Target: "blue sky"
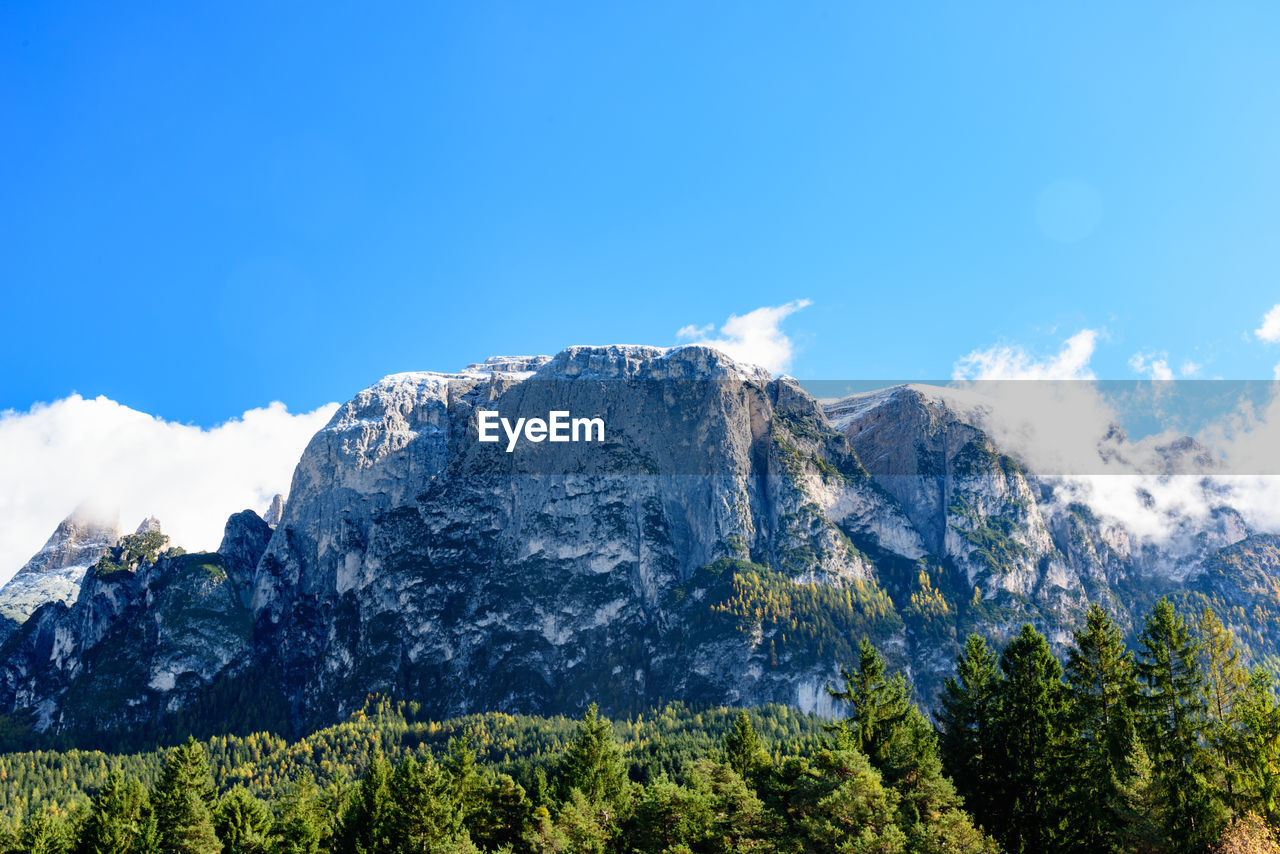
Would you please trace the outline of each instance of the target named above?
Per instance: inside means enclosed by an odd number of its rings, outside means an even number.
[[[1280,8],[1273,3],[595,4],[301,4],[8,4],[0,7],[0,266],[0,409],[20,410],[79,391],[174,421],[209,426],[278,399],[296,413],[341,399],[390,371],[455,368],[497,353],[552,352],[570,343],[675,343],[681,327],[720,327],[729,316],[806,298],[812,303],[778,322],[793,346],[789,372],[801,378],[941,378],[975,350],[1052,361],[1081,330],[1094,331],[1088,365],[1101,378],[1135,377],[1162,358],[1176,376],[1189,360],[1206,376],[1271,378],[1280,346],[1253,333],[1280,298],[1280,71]]]

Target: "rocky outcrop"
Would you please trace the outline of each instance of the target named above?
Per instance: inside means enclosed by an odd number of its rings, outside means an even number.
[[[284,508],[284,497],[280,494],[274,495],[265,515],[261,518],[272,528],[276,527],[282,521]]]
[[[79,508],[59,524],[44,546],[0,590],[0,615],[15,626],[21,624],[42,604],[56,601],[68,603],[75,602],[85,571],[119,541],[120,532],[115,522],[99,520],[83,508]]]
[[[1092,510],[1058,479],[1034,474],[969,416],[926,387],[900,387],[820,405],[793,380],[771,376],[707,348],[572,347],[552,357],[503,357],[451,373],[392,374],[351,398],[310,442],[295,471],[288,502],[273,502],[274,524],[247,510],[230,517],[217,554],[187,555],[156,549],[157,529],[112,550],[85,575],[78,599],[44,603],[0,649],[0,710],[45,731],[84,732],[152,726],[260,689],[272,692],[296,729],[337,721],[375,691],[417,701],[433,717],[477,711],[576,712],[592,701],[617,714],[676,699],[697,703],[782,703],[833,714],[827,691],[863,636],[873,640],[929,704],[941,685],[966,634],[976,631],[999,643],[1031,620],[1063,651],[1087,601],[1104,601],[1130,635],[1156,598],[1169,593],[1188,608],[1227,603],[1231,624],[1261,661],[1279,640],[1274,581],[1279,547],[1224,506],[1205,518],[1169,518],[1177,542],[1157,539]],[[560,411],[603,421],[604,434],[591,442],[479,441],[482,410],[516,422]],[[1130,448],[1118,437],[1105,450],[1114,456]],[[1170,453],[1200,453],[1184,442]]]
[[[104,731],[145,733],[173,713],[201,700],[216,680],[250,665],[252,615],[243,604],[249,597],[248,588],[238,586],[228,568],[249,555],[244,549],[252,543],[252,523],[240,518],[231,522],[231,561],[218,554],[179,554],[177,550],[158,550],[135,562],[129,553],[129,537],[86,572],[78,598],[70,605],[58,600],[44,604],[0,647],[0,710],[39,731],[64,731],[86,737]]]
[[[295,714],[302,723],[330,719],[374,690],[412,694],[440,715],[479,708],[575,710],[603,696],[614,709],[640,707],[680,695],[695,649],[672,654],[672,628],[684,618],[673,607],[697,569],[726,557],[755,561],[803,585],[876,585],[875,568],[862,548],[918,557],[924,549],[895,503],[872,483],[814,401],[790,379],[775,379],[706,348],[581,348],[568,349],[550,360],[490,362],[457,374],[406,374],[389,377],[345,404],[302,454],[285,514],[259,567],[253,605],[264,646],[297,681]],[[798,676],[818,682],[836,675],[834,659],[799,661],[788,675],[769,664],[768,639],[739,634],[718,660],[722,687],[709,695],[746,702],[776,700],[803,705]],[[607,440],[597,446],[529,445],[512,452],[476,441],[476,411],[483,406],[517,418],[559,410],[604,418]]]
[[[268,547],[272,534],[272,527],[252,510],[247,509],[231,516],[226,523],[223,537],[217,552],[236,589],[241,597],[243,606],[247,608],[251,602],[256,567]]]

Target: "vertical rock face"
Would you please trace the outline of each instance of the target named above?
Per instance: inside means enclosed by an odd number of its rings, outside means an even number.
[[[245,510],[230,516],[224,529],[224,535],[217,552],[221,557],[223,565],[230,576],[244,607],[248,607],[252,597],[254,574],[257,565],[268,547],[272,534],[272,527],[252,510]]]
[[[118,541],[120,532],[116,523],[98,520],[79,508],[60,523],[43,547],[0,590],[0,616],[19,624],[25,621],[40,605],[54,601],[70,603],[75,601],[85,571]]]
[[[275,501],[266,521],[249,510],[231,516],[216,554],[166,552],[154,519],[113,547],[69,519],[27,569],[39,579],[82,561],[78,597],[38,596],[0,651],[0,711],[43,730],[85,733],[162,725],[173,714],[219,721],[257,687],[282,694],[277,712],[302,729],[337,721],[375,691],[418,701],[433,716],[478,711],[574,712],[595,701],[614,713],[643,709],[670,699],[706,704],[778,702],[834,714],[827,691],[865,635],[912,681],[922,702],[932,702],[965,635],[977,631],[999,644],[1030,620],[1062,651],[1088,600],[1104,602],[1131,636],[1155,600],[1166,593],[1188,608],[1225,605],[1224,619],[1260,661],[1280,642],[1280,540],[1248,529],[1238,512],[1223,506],[1206,518],[1169,518],[1185,548],[1158,541],[1090,510],[1050,478],[1031,473],[976,425],[928,389],[902,386],[821,406],[798,386],[705,348],[573,347],[551,357],[499,357],[457,372],[391,375],[351,398],[310,442],[295,471],[288,502]],[[513,429],[493,443],[478,440],[481,410],[515,422],[560,411],[603,423],[599,441],[555,442]]]
[[[248,574],[265,547],[270,528],[250,510],[229,519],[222,554],[180,554],[161,539],[125,537],[85,572],[78,598],[69,606],[61,601],[46,602],[6,641],[0,661],[0,710],[43,731],[70,731],[84,736],[103,731],[145,730],[163,721],[165,716],[199,701],[218,678],[238,672],[249,665],[252,621],[246,603],[250,597]],[[146,524],[139,531],[149,536],[157,531]]]
[[[766,564],[799,583],[834,586],[875,583],[873,564],[854,543],[918,555],[922,546],[892,502],[874,488],[812,399],[789,380],[777,380],[705,348],[582,347],[536,362],[495,361],[458,374],[408,374],[389,377],[347,403],[312,441],[298,466],[285,514],[258,569],[254,608],[265,649],[279,655],[303,722],[333,715],[333,703],[356,704],[371,689],[419,697],[439,715],[474,709],[576,709],[607,695],[614,707],[640,706],[683,694],[694,651],[675,649],[674,627],[687,617],[682,592],[700,568],[725,558]],[[736,634],[699,667],[707,673],[702,695],[744,701],[801,701],[797,680],[780,677],[760,639]],[[604,419],[607,440],[599,445],[531,444],[512,452],[476,441],[476,409],[482,407],[513,416],[544,416],[553,409]],[[796,662],[814,682],[834,676],[836,661]]]
[[[263,519],[270,527],[274,528],[283,520],[284,500],[281,494],[274,495],[267,511]]]

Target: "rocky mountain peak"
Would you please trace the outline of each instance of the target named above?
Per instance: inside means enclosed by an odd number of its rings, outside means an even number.
[[[251,597],[254,570],[266,550],[272,535],[272,527],[253,510],[247,509],[229,517],[224,529],[224,536],[216,552],[222,557],[224,567],[231,578],[246,607]]]
[[[117,543],[121,534],[116,520],[104,520],[83,506],[77,508],[59,524],[44,545],[0,590],[0,616],[17,623],[23,622],[41,605],[49,601],[73,602],[78,594],[81,581],[86,570]]]
[[[284,506],[284,500],[282,495],[278,493],[273,497],[269,507],[263,517],[264,521],[273,528],[280,524],[283,518]]]
[[[135,532],[136,535],[140,535],[153,532],[162,533],[160,520],[154,516],[147,516],[139,525]]]

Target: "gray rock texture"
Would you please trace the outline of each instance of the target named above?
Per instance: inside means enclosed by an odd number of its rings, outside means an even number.
[[[176,715],[217,728],[233,708],[277,708],[297,731],[335,722],[378,692],[417,701],[434,717],[484,710],[573,713],[595,700],[610,713],[637,711],[668,701],[747,704],[781,702],[826,714],[836,714],[826,691],[863,637],[870,637],[930,704],[970,631],[1001,642],[1031,620],[1063,651],[1088,601],[1103,601],[1130,635],[1159,595],[1194,610],[1211,601],[1225,607],[1252,660],[1265,661],[1280,634],[1271,620],[1249,627],[1239,614],[1275,613],[1276,543],[1227,506],[1200,520],[1171,520],[1188,546],[1175,548],[1076,504],[1053,478],[1036,476],[970,419],[924,388],[900,387],[820,405],[793,380],[742,365],[709,348],[571,347],[552,357],[502,357],[452,372],[389,375],[350,399],[308,444],[274,525],[248,510],[230,517],[218,553],[193,556],[167,552],[137,563],[115,553],[88,573],[74,602],[45,600],[0,648],[0,711],[41,730],[79,733],[161,726]],[[562,410],[606,424],[602,442],[478,442],[480,409],[514,420]]]

